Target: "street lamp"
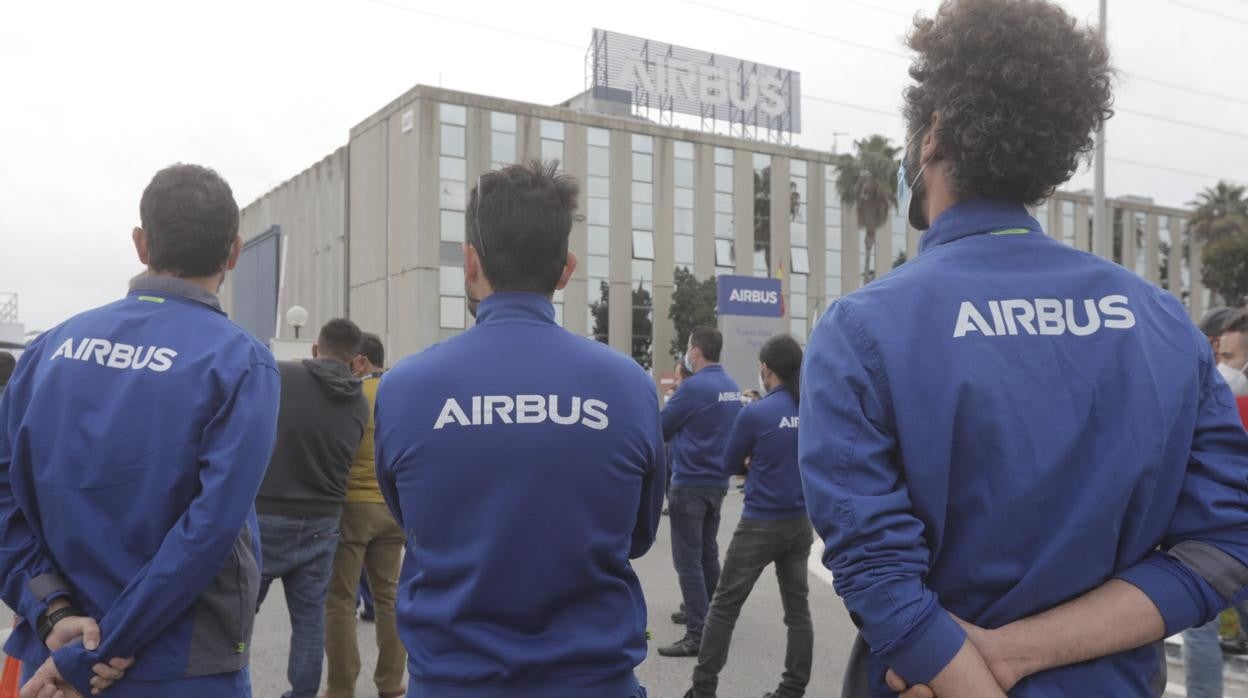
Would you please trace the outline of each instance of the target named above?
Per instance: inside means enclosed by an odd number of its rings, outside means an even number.
[[[286,314],[286,322],[294,328],[295,338],[299,339],[300,329],[307,324],[309,317],[309,313],[304,307],[296,305],[289,308]]]

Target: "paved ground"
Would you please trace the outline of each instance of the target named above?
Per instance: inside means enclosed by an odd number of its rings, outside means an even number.
[[[782,670],[785,637],[780,600],[775,576],[765,571],[742,612],[734,637],[729,664],[720,678],[722,698],[756,698],[777,687]],[[680,698],[689,686],[695,659],[671,659],[658,656],[655,647],[675,640],[684,632],[668,618],[681,601],[671,557],[668,524],[664,516],[657,542],[649,554],[635,563],[649,606],[649,623],[653,638],[648,658],[637,673],[653,698]],[[842,673],[854,635],[852,623],[828,583],[813,573],[810,578],[812,612],[816,635],[814,675],[807,695],[813,698],[839,697]],[[285,666],[289,629],[280,589],[273,588],[261,612],[254,640],[253,674],[254,698],[278,698],[285,689]],[[377,696],[370,673],[377,653],[371,625],[361,624],[358,630],[365,669],[357,685],[358,698]],[[742,496],[734,487],[727,498],[720,534],[721,554],[725,552],[741,510]]]
[[[720,695],[724,698],[755,698],[775,688],[782,670],[784,647],[782,612],[774,576],[765,572],[743,610],[734,637],[730,661],[721,678]],[[665,644],[679,637],[682,630],[667,618],[679,604],[680,596],[671,562],[668,525],[665,517],[653,551],[635,564],[648,600],[650,628],[653,635],[650,654],[637,672],[654,698],[679,698],[688,687],[694,659],[663,659],[653,650],[661,643]],[[807,695],[813,698],[831,698],[840,695],[841,676],[855,632],[838,598],[833,593],[827,573],[818,565],[817,550],[812,551],[810,586],[816,636],[814,675]],[[273,588],[257,620],[252,668],[255,698],[278,698],[288,687],[285,680],[286,655],[289,644],[289,627],[281,589]],[[377,655],[372,625],[360,623],[357,629],[365,669],[357,685],[357,697],[366,698],[377,695],[370,675]],[[734,488],[727,497],[720,535],[722,553],[726,548],[741,510],[741,495]],[[1248,698],[1248,675],[1228,665],[1226,698]],[[1185,697],[1181,662],[1171,660],[1167,698]],[[12,622],[7,609],[0,609],[0,624],[7,628]]]

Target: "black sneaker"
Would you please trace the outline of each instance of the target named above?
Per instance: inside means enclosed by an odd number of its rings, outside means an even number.
[[[375,611],[363,610],[359,612],[359,620],[366,622],[375,622],[376,618]]]
[[[700,649],[700,639],[698,639],[687,636],[669,646],[659,648],[658,652],[661,656],[668,657],[697,657]]]
[[[671,614],[671,620],[674,624],[681,625],[687,625],[687,614],[683,611],[678,611]]]

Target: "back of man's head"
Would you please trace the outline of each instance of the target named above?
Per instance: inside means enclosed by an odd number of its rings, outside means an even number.
[[[342,318],[338,318],[329,321],[321,329],[316,343],[319,356],[336,360],[349,364],[360,351],[363,339],[363,334],[358,326],[352,321]]]
[[[11,377],[16,367],[16,358],[10,353],[6,351],[0,351],[0,386],[5,385]]]
[[[1220,337],[1227,322],[1235,314],[1234,310],[1228,307],[1218,307],[1208,311],[1200,322],[1199,326],[1204,335],[1211,340]]]
[[[714,328],[703,326],[698,326],[690,333],[690,345],[700,350],[704,360],[714,363],[719,362],[723,345],[723,337],[721,332]]]
[[[466,220],[466,239],[476,250],[481,260],[485,275],[494,291],[526,291],[549,296],[553,294],[567,262],[569,236],[576,214],[579,186],[574,178],[558,173],[558,162],[543,163],[534,161],[526,165],[514,165],[483,174],[469,197]]]
[[[176,164],[158,172],[145,189],[140,204],[141,226],[148,240],[149,265],[153,270],[184,278],[208,277],[220,273],[226,264],[239,228],[239,210],[228,183],[210,168],[190,164]]]
[[[373,366],[379,369],[384,368],[385,362],[385,352],[383,343],[378,335],[371,333],[363,333],[360,347],[359,354],[364,356]]]

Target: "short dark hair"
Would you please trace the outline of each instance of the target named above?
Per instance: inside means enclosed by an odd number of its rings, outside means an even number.
[[[370,363],[379,368],[384,367],[385,355],[385,351],[383,343],[378,335],[371,333],[363,333],[359,351],[358,353],[368,359]]]
[[[944,0],[934,18],[917,17],[906,44],[918,54],[909,72],[918,83],[906,89],[904,113],[909,132],[913,136],[939,116],[936,158],[947,161],[954,194],[958,199],[975,196],[1004,199],[1033,205],[1045,199],[1074,174],[1082,157],[1093,149],[1093,133],[1111,116],[1113,71],[1105,43],[1093,29],[1083,28],[1064,10],[1049,0]],[[905,164],[917,166],[917,147]]]
[[[690,335],[690,345],[701,350],[704,359],[711,362],[719,362],[723,345],[723,337],[721,332],[717,329],[705,326],[699,326],[694,328]]]
[[[353,322],[344,318],[337,318],[329,321],[321,328],[317,341],[318,349],[320,354],[348,363],[360,352],[363,339],[363,334],[358,326]]]
[[[1221,329],[1221,334],[1232,333],[1241,333],[1241,344],[1248,349],[1248,310],[1233,311],[1231,316],[1226,319]]]
[[[0,385],[6,384],[11,377],[16,367],[16,359],[10,352],[4,351],[0,351]]]
[[[549,296],[553,294],[567,261],[569,235],[576,216],[579,186],[574,178],[558,172],[558,160],[545,163],[536,160],[526,164],[513,165],[483,174],[470,194],[466,219],[466,238],[480,256],[486,277],[495,291],[527,291]]]
[[[204,277],[220,273],[228,260],[232,244],[239,231],[239,210],[228,183],[212,169],[192,164],[176,164],[158,172],[144,190],[140,205],[141,225],[147,236],[149,252],[149,266],[157,271],[171,273],[179,277]]]
[[[1206,313],[1199,326],[1205,337],[1214,338],[1220,337],[1223,332],[1223,328],[1232,317],[1236,311],[1228,307],[1219,307],[1210,310]]]

